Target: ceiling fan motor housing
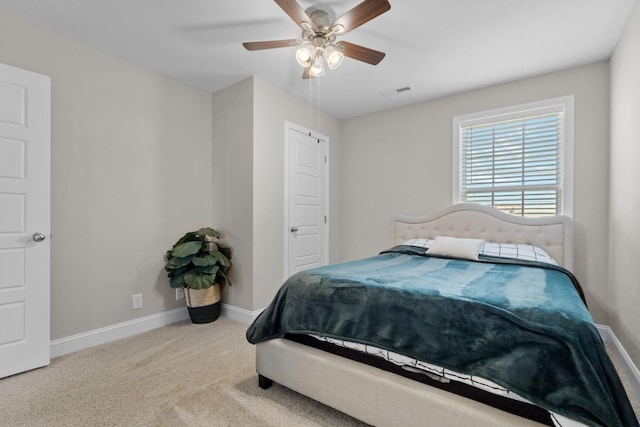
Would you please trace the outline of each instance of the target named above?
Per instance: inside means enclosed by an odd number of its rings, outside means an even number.
[[[309,16],[311,19],[312,23],[317,30],[323,32],[327,32],[331,23],[329,16],[327,12],[321,9],[317,9],[310,12]]]

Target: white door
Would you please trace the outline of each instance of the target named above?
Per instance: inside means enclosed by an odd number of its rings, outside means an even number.
[[[288,277],[299,271],[328,264],[328,165],[327,161],[328,147],[328,139],[322,136],[318,136],[307,130],[291,124],[287,123],[287,134],[286,138],[287,150],[287,220],[286,230],[288,243],[286,256],[287,266],[286,271]]]
[[[49,77],[0,64],[0,378],[49,364],[50,356],[50,129],[50,81]]]

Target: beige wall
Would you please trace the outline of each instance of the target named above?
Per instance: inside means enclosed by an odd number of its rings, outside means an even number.
[[[282,282],[284,261],[284,206],[283,195],[284,125],[285,119],[331,137],[331,176],[338,177],[339,121],[255,77],[211,95],[75,42],[22,19],[0,12],[0,62],[52,76],[52,267],[52,339],[66,337],[185,305],[176,300],[162,269],[164,252],[185,232],[207,225],[220,229],[233,250],[233,287],[224,289],[225,303],[251,312],[266,306]],[[130,297],[136,293],[144,294],[144,308],[133,311]],[[338,233],[337,203],[331,203],[332,234]],[[334,246],[331,251],[333,261],[339,249]],[[331,188],[336,199],[339,188]]]
[[[336,209],[339,200],[340,130],[338,120],[327,114],[318,111],[308,102],[294,97],[274,87],[259,77],[254,77],[254,203],[254,295],[253,310],[266,307],[284,280],[284,255],[285,251],[284,232],[284,195],[285,121],[291,122],[328,137],[330,142],[330,201],[330,240],[335,242],[340,224]],[[338,248],[334,244],[330,249],[332,260],[336,259]]]
[[[610,223],[610,293],[606,307],[612,319],[611,326],[636,365],[640,366],[640,294],[640,223],[637,216],[640,211],[640,169],[637,162],[640,157],[640,131],[637,124],[640,114],[640,44],[640,4],[636,3],[623,34],[611,59],[611,165],[609,213]]]
[[[175,301],[175,293],[169,287],[163,268],[163,253],[185,232],[209,223],[212,215],[211,160],[211,98],[208,94],[66,39],[41,27],[0,12],[0,62],[50,76],[52,85],[52,217],[51,338],[56,339],[141,317],[184,305],[184,301]],[[132,294],[143,293],[144,308],[132,311]]]
[[[284,280],[284,149],[285,121],[289,121],[330,137],[331,148],[330,161],[332,178],[339,176],[337,153],[339,149],[339,122],[327,114],[315,112],[309,115],[309,104],[274,87],[258,77],[251,77],[233,86],[213,94],[214,195],[221,203],[214,206],[214,217],[234,249],[233,287],[225,290],[225,299],[228,304],[251,312],[264,308],[271,300]],[[332,197],[337,199],[338,188],[331,187]],[[339,223],[336,219],[335,224],[335,234]]]
[[[460,115],[568,95],[575,94],[575,180],[574,215],[576,227],[575,240],[575,271],[587,294],[590,308],[598,322],[607,323],[609,319],[604,307],[609,296],[607,282],[608,211],[606,201],[608,197],[609,77],[607,61],[431,101],[347,120],[343,125],[341,163],[349,166],[342,169],[341,232],[339,240],[343,259],[348,260],[372,255],[387,247],[391,217],[395,214],[422,214],[436,211],[450,205],[452,195],[452,117]]]
[[[247,79],[212,95],[213,149],[213,190],[211,194],[213,203],[213,219],[214,227],[222,232],[224,242],[231,246],[233,267],[231,273],[232,287],[223,288],[223,296],[225,303],[248,310],[251,309],[253,298],[253,214],[254,210],[253,193],[253,99],[254,93],[252,79]]]

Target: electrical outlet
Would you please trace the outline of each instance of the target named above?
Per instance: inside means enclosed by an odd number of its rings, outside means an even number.
[[[180,288],[175,288],[175,296],[176,300],[179,300],[184,299],[185,295],[184,294],[184,288],[182,287],[178,287]]]
[[[135,309],[139,309],[143,307],[143,294],[136,294],[132,296],[132,308]]]

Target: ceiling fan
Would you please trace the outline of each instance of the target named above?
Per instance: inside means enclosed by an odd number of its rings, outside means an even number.
[[[388,0],[365,0],[343,15],[331,22],[327,12],[319,8],[312,10],[308,13],[294,0],[274,0],[302,30],[301,39],[292,39],[250,42],[243,43],[244,47],[250,51],[295,46],[299,46],[296,52],[296,58],[299,64],[304,67],[303,78],[319,77],[326,74],[325,69],[325,61],[330,69],[335,69],[341,64],[345,56],[357,60],[374,65],[378,64],[384,57],[385,53],[344,41],[336,42],[336,38],[347,33],[391,9]]]

